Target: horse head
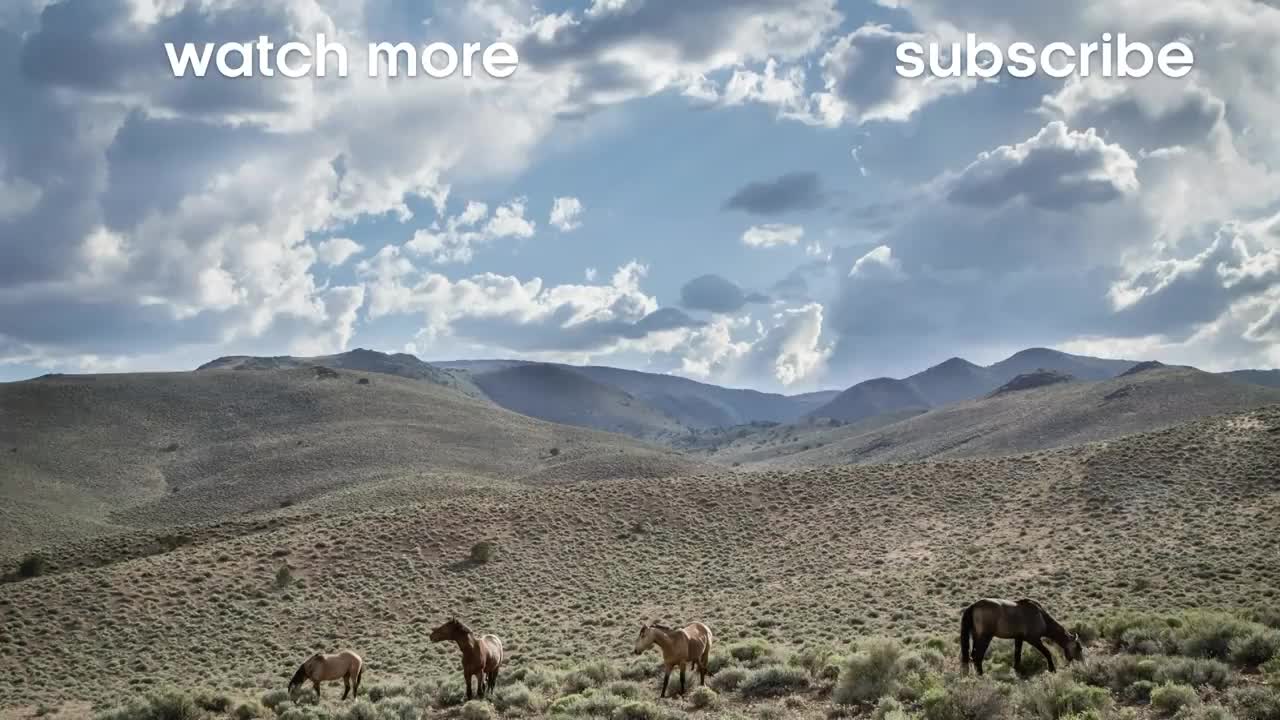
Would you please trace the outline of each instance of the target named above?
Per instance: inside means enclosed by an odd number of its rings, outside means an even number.
[[[657,633],[659,629],[663,629],[663,626],[655,624],[654,625],[642,624],[634,648],[634,655],[641,655],[657,641]]]
[[[1063,647],[1064,655],[1068,662],[1077,661],[1083,661],[1084,657],[1083,644],[1080,640],[1078,633],[1069,633],[1067,642]]]
[[[429,637],[431,641],[436,642],[459,639],[470,633],[470,629],[465,625],[455,618],[451,618],[441,625],[433,629]]]

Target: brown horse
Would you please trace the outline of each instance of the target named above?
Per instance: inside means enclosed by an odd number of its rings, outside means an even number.
[[[485,696],[486,688],[491,689],[496,686],[499,669],[504,659],[502,640],[495,635],[489,634],[477,636],[464,624],[454,617],[431,631],[430,638],[432,642],[455,641],[462,653],[462,666],[466,687],[466,699],[473,699],[471,681],[474,675],[477,679],[477,691],[480,698]]]
[[[685,691],[686,664],[692,664],[695,671],[699,673],[701,684],[705,686],[708,665],[713,639],[712,633],[707,626],[699,622],[694,622],[679,630],[675,630],[663,625],[642,625],[634,649],[635,655],[640,655],[656,643],[662,652],[665,671],[660,698],[665,696],[670,676],[673,669],[679,666],[681,694]]]
[[[993,638],[1014,639],[1014,671],[1021,675],[1021,654],[1023,642],[1029,644],[1045,657],[1050,673],[1056,670],[1052,655],[1041,640],[1046,637],[1059,645],[1068,663],[1083,659],[1083,648],[1077,635],[1069,632],[1035,601],[1026,598],[1015,601],[988,598],[977,601],[965,609],[962,614],[960,643],[962,667],[966,669],[972,659],[978,675],[983,675],[983,659]],[[973,639],[973,650],[970,654],[971,635]]]
[[[299,687],[309,679],[313,684],[318,698],[321,694],[321,682],[342,679],[344,683],[343,701],[350,693],[353,699],[358,692],[364,664],[360,656],[349,650],[344,650],[334,654],[315,653],[302,664],[289,682],[288,689],[290,696],[294,696]]]

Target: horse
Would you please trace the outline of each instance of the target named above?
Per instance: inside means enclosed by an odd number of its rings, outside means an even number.
[[[1021,675],[1021,652],[1024,641],[1044,655],[1050,672],[1056,671],[1052,654],[1040,639],[1046,637],[1060,646],[1068,663],[1083,659],[1083,647],[1077,634],[1069,632],[1035,601],[1026,598],[1015,601],[1004,599],[986,598],[971,604],[962,612],[960,642],[962,667],[967,670],[971,659],[980,677],[983,673],[983,660],[992,638],[1014,639],[1014,671]],[[973,639],[973,653],[969,653],[971,635]]]
[[[478,637],[464,624],[455,618],[450,618],[447,622],[433,629],[429,639],[434,642],[451,641],[456,642],[462,654],[462,666],[466,688],[466,699],[472,700],[471,680],[474,675],[477,679],[477,691],[480,698],[484,697],[487,689],[493,689],[496,685],[499,669],[504,660],[503,643],[497,635],[487,634]]]
[[[334,654],[316,653],[302,663],[289,682],[288,691],[292,698],[298,689],[307,679],[312,682],[318,698],[321,694],[321,682],[342,679],[344,683],[344,692],[341,699],[345,700],[349,692],[353,698],[358,694],[364,663],[360,656],[349,650],[344,650]]]
[[[635,655],[640,655],[656,644],[662,652],[665,671],[660,697],[664,698],[672,670],[678,666],[680,673],[680,685],[681,693],[685,692],[686,664],[692,664],[695,671],[699,673],[701,684],[705,686],[709,659],[714,635],[707,626],[699,622],[693,622],[678,631],[663,625],[642,625],[634,649]]]

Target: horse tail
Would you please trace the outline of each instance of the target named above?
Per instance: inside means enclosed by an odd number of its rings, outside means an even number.
[[[967,668],[970,662],[970,646],[974,625],[973,612],[974,614],[974,605],[967,606],[962,614],[960,636],[960,642],[961,662],[962,668]]]
[[[364,663],[360,661],[352,686],[352,697],[354,698],[358,693],[363,672],[364,667]]]

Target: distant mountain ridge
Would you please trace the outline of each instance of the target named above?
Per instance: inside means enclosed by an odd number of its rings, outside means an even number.
[[[338,354],[309,357],[281,356],[261,357],[237,355],[219,357],[198,367],[196,372],[211,370],[269,370],[296,369],[315,366],[386,374],[416,380],[423,380],[452,389],[474,398],[485,398],[484,394],[471,380],[469,375],[425,362],[415,356],[404,353],[389,354],[362,348],[358,348]]]
[[[955,357],[903,379],[878,378],[861,382],[842,392],[829,403],[810,412],[809,417],[834,419],[846,422],[862,420],[882,413],[935,408],[986,396],[1019,376],[1045,372],[1058,373],[1082,380],[1100,380],[1114,377],[1137,365],[1136,361],[1107,359],[1071,354],[1045,348],[1028,348],[986,367]]]

